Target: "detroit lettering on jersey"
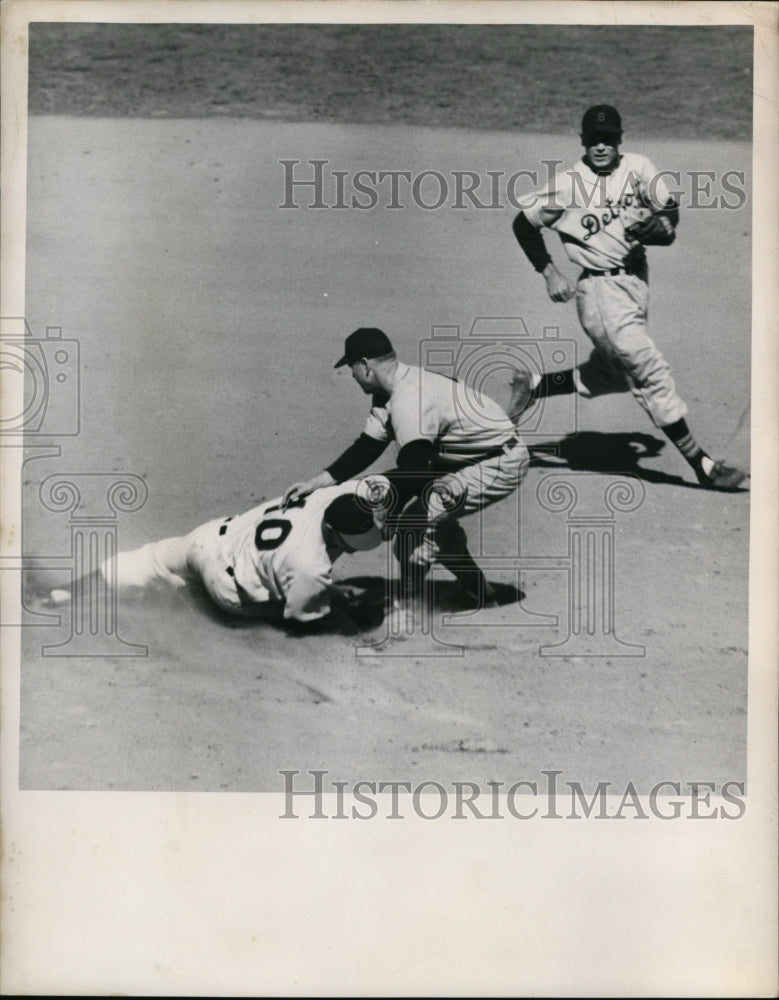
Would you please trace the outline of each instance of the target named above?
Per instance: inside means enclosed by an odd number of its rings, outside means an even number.
[[[570,261],[580,266],[594,270],[606,270],[624,263],[633,246],[624,234],[627,227],[668,204],[670,197],[666,184],[648,158],[634,153],[622,153],[616,167],[609,174],[597,174],[582,158],[568,171],[557,174],[549,186],[521,202],[526,219],[538,228],[545,226],[558,231]]]

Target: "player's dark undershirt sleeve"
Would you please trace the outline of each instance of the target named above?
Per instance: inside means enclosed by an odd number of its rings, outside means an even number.
[[[409,473],[417,472],[425,474],[431,471],[432,461],[436,452],[435,444],[427,439],[420,438],[409,442],[402,447],[398,454],[398,468]]]
[[[520,246],[536,271],[542,272],[551,261],[551,257],[548,252],[542,235],[539,229],[532,225],[522,211],[515,218],[512,226],[514,234]]]
[[[435,445],[430,441],[423,438],[408,443],[401,448],[398,454],[397,468],[383,473],[389,480],[397,496],[397,505],[394,512],[398,513],[410,499],[419,495],[430,481],[438,477],[442,474],[433,470],[432,466],[436,451]]]
[[[330,474],[337,483],[341,483],[356,476],[370,466],[386,449],[388,441],[381,441],[363,433],[325,470]]]

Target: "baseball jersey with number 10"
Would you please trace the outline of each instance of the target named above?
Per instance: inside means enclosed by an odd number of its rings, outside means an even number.
[[[305,621],[323,617],[330,609],[328,590],[332,583],[333,562],[342,553],[329,547],[322,529],[324,515],[329,504],[341,494],[358,494],[369,506],[373,488],[385,494],[390,485],[384,477],[376,475],[318,490],[283,510],[280,497],[269,501],[230,521],[222,541],[222,555],[232,567],[235,582],[252,602],[285,601],[284,617]]]

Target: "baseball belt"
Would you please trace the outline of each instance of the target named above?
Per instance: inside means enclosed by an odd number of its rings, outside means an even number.
[[[640,260],[634,264],[628,263],[613,268],[602,270],[596,270],[584,268],[579,276],[579,280],[589,277],[597,277],[627,275],[637,277],[644,282],[648,282],[648,275],[647,264],[645,260]]]
[[[636,271],[630,267],[624,266],[622,267],[616,267],[605,270],[599,270],[583,269],[583,270],[580,276],[582,278],[586,277],[617,276],[622,274],[631,275],[635,275]]]
[[[520,442],[516,436],[512,436],[501,445],[494,448],[475,457],[460,460],[456,466],[447,466],[444,471],[457,471],[461,468],[477,464],[481,462],[501,455],[506,453],[512,449]]]

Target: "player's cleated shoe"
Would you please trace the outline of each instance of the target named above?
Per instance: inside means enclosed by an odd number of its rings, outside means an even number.
[[[456,599],[457,609],[461,611],[470,610],[480,610],[488,608],[495,608],[499,606],[499,602],[497,593],[490,583],[485,580],[482,584],[474,586],[460,583],[456,592]]]
[[[702,468],[695,469],[699,483],[706,488],[724,491],[733,491],[739,488],[747,476],[746,471],[734,466],[729,466],[719,459],[714,465],[709,474],[705,473]]]
[[[35,588],[26,587],[23,598],[24,606],[30,611],[37,614],[43,614],[61,609],[72,602],[71,590],[64,588],[47,589],[43,591]]]
[[[412,579],[403,578],[393,582],[384,597],[384,603],[385,615],[400,612],[412,612],[420,607],[425,602],[431,600],[432,594],[427,579]]]
[[[533,400],[533,387],[530,373],[523,369],[518,369],[513,375],[510,383],[511,395],[507,411],[510,420],[515,424]]]
[[[49,593],[44,600],[43,606],[47,608],[56,608],[71,603],[72,599],[72,594],[70,590],[65,588],[54,588]]]

